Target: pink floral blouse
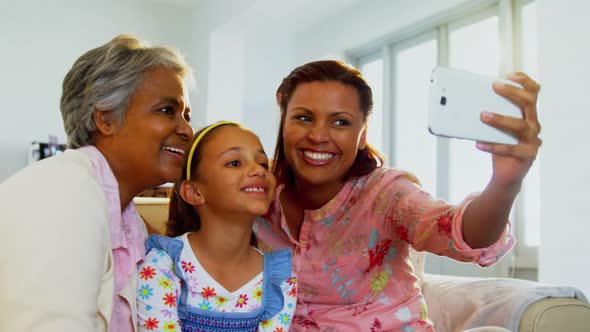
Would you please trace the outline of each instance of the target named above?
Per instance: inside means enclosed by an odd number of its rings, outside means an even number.
[[[293,248],[293,269],[299,281],[298,301],[291,331],[433,331],[432,322],[428,319],[425,302],[412,267],[409,255],[409,246],[419,251],[426,251],[467,262],[475,262],[482,266],[489,266],[495,263],[512,247],[514,240],[509,231],[509,226],[497,242],[488,248],[480,249],[471,249],[462,238],[462,220],[465,209],[475,196],[470,196],[457,206],[435,199],[421,189],[412,174],[388,168],[379,168],[368,175],[350,179],[336,196],[321,209],[305,211],[299,239],[292,238],[285,220],[279,199],[283,186],[277,189],[275,201],[267,215],[257,219],[254,228],[260,246],[264,251]]]

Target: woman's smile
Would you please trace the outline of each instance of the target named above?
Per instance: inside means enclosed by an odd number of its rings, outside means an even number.
[[[306,149],[302,149],[300,154],[303,160],[308,164],[315,166],[322,166],[326,165],[330,163],[335,159],[337,155],[333,153],[327,152],[319,152],[311,150]]]

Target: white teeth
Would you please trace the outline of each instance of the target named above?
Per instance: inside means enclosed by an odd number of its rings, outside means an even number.
[[[266,191],[265,190],[264,188],[247,188],[243,190],[246,192],[258,192],[262,193]]]
[[[178,153],[182,155],[186,154],[185,153],[185,151],[183,150],[171,147],[166,146],[164,147],[163,148],[163,149],[171,152]]]
[[[330,153],[321,153],[306,151],[304,151],[303,154],[305,157],[316,160],[326,160],[330,159],[334,157],[334,154]]]

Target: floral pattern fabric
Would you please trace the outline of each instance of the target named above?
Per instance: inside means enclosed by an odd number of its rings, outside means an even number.
[[[178,306],[181,295],[181,277],[186,280],[188,293],[186,302],[188,306],[206,311],[235,313],[255,311],[263,305],[263,272],[237,290],[231,292],[227,290],[208,274],[202,267],[193,253],[186,234],[180,237],[184,245],[179,258],[180,271],[175,270],[173,260],[165,250],[151,249],[139,266],[138,299],[139,331],[154,331],[181,332],[178,310]],[[281,283],[281,289],[283,296],[283,309],[271,318],[260,322],[258,331],[281,332],[288,331],[294,314],[297,295],[297,280],[293,276]]]
[[[268,214],[256,220],[254,228],[260,247],[264,250],[275,250],[291,248],[293,252],[293,270],[298,278],[299,290],[297,307],[291,331],[433,331],[432,322],[428,319],[426,305],[411,264],[409,253],[410,246],[419,251],[427,251],[461,261],[477,263],[482,266],[494,265],[515,243],[508,227],[499,240],[488,248],[471,249],[462,238],[462,223],[464,210],[476,196],[472,195],[456,206],[433,198],[416,184],[417,180],[409,173],[387,168],[378,168],[368,175],[348,180],[342,190],[326,205],[316,210],[306,210],[298,239],[291,236],[279,200],[283,185],[277,188],[275,200]]]

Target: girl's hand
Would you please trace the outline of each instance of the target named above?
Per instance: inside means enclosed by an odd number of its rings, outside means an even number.
[[[494,91],[520,107],[524,119],[519,119],[482,111],[481,118],[483,122],[510,133],[518,139],[518,144],[512,145],[477,142],[477,148],[493,154],[493,175],[492,182],[503,187],[520,187],[521,183],[536,157],[542,142],[539,136],[541,128],[537,115],[537,101],[540,88],[539,84],[523,73],[513,73],[508,75],[508,79],[523,85],[523,89],[498,82],[494,83]]]

